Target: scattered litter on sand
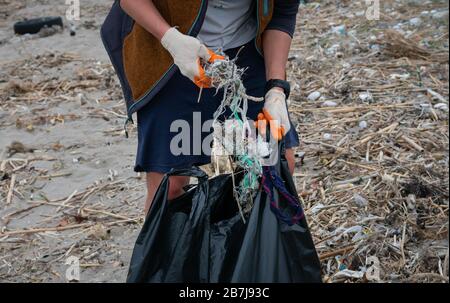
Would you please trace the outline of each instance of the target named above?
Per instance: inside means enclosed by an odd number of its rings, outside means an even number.
[[[302,5],[289,62],[288,76],[293,88],[290,106],[291,117],[301,137],[301,146],[296,149],[297,158],[296,183],[321,260],[325,282],[448,282],[448,195],[449,189],[448,88],[448,1],[409,2],[384,0],[381,20],[366,20],[364,1],[324,1]],[[145,178],[133,172],[137,133],[132,129],[128,141],[123,137],[123,123],[126,116],[119,85],[98,37],[98,26],[113,2],[108,0],[83,2],[83,20],[77,24],[76,36],[71,38],[68,27],[64,33],[30,40],[17,39],[11,33],[11,25],[23,16],[31,18],[36,14],[63,15],[66,7],[50,1],[0,0],[0,135],[0,282],[65,282],[66,259],[73,255],[80,260],[81,272],[80,282],[125,282],[130,253],[143,220],[142,210],[145,198]],[[414,18],[420,18],[421,26],[415,25]]]

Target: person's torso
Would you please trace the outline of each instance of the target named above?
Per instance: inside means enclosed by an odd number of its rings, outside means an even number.
[[[257,23],[255,9],[256,4],[254,0],[209,0],[206,15],[198,37],[205,45],[215,51],[219,49],[225,50],[237,47],[243,45],[256,37]]]

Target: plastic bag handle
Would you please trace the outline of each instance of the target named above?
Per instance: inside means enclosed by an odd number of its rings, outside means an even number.
[[[197,167],[193,167],[189,168],[177,169],[172,169],[167,175],[168,177],[173,176],[181,176],[194,177],[198,179],[203,182],[207,180],[208,176],[204,171]]]
[[[191,220],[193,227],[200,223],[201,216],[203,210],[207,208],[208,204],[208,196],[209,192],[208,175],[204,171],[199,168],[194,166],[190,168],[177,169],[173,169],[168,173],[165,176],[160,186],[165,186],[167,189],[167,184],[170,184],[169,177],[176,176],[180,176],[193,177],[197,178],[199,182],[196,189],[196,193],[198,194],[198,203],[193,204],[191,211],[189,216]]]

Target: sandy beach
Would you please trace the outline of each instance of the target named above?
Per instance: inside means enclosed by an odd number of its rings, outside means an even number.
[[[448,158],[448,1],[405,1],[382,1],[380,20],[367,20],[364,1],[322,1],[301,6],[296,33],[291,52],[288,77],[293,86],[290,110],[303,144],[296,149],[297,165],[295,180],[322,263],[324,282],[448,282]],[[124,282],[134,243],[144,220],[142,212],[146,193],[144,176],[133,171],[137,140],[135,126],[129,125],[130,138],[125,138],[123,129],[126,113],[119,84],[99,36],[100,27],[113,0],[81,1],[81,20],[75,21],[76,35],[71,37],[69,23],[65,18],[67,7],[64,1],[0,0],[0,282],[67,282],[68,258],[74,255],[80,262],[80,282]],[[63,16],[65,25],[62,30],[47,36],[42,34],[15,36],[13,22],[41,16]],[[368,260],[372,255],[379,261],[380,273],[376,278],[367,275]]]

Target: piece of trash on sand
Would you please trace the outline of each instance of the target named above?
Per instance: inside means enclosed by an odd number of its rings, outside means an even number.
[[[327,48],[325,52],[327,53],[325,54],[332,55],[336,54],[341,47],[340,44],[335,44],[331,46],[332,47]]]
[[[332,27],[331,32],[337,34],[342,35],[346,35],[346,26],[344,25],[340,25]]]
[[[360,121],[358,126],[359,126],[360,129],[363,130],[361,129],[366,129],[368,127],[368,123],[365,121]]]
[[[359,94],[359,99],[364,102],[369,102],[373,101],[373,97],[371,93],[369,92],[363,92]]]
[[[70,36],[75,36],[76,34],[76,27],[74,23],[71,23],[70,26]]]
[[[318,91],[313,91],[315,92],[310,93],[307,98],[310,101],[315,101],[319,99],[321,95],[322,94]]]
[[[322,210],[325,206],[321,203],[319,203],[315,205],[309,209],[309,213],[310,212],[313,214],[315,214]]]
[[[394,74],[390,74],[389,77],[391,80],[395,80],[399,79],[402,80],[406,80],[410,78],[410,74],[408,73],[402,74],[392,73]]]
[[[333,101],[326,101],[322,103],[322,107],[336,107],[337,105],[337,103]]]
[[[434,105],[434,108],[437,109],[441,110],[445,112],[449,112],[448,104],[444,103],[438,103]]]
[[[14,32],[19,35],[30,34],[35,34],[39,33],[42,29],[47,28],[51,28],[56,26],[62,28],[63,26],[63,22],[61,17],[40,17],[42,18],[37,18],[25,20],[24,21],[16,22],[13,27],[14,27]]]
[[[329,141],[330,139],[331,141],[333,137],[332,134],[328,133],[324,133],[326,134],[323,134],[323,139]]]
[[[410,25],[416,27],[420,26],[422,23],[422,22],[421,18],[417,17],[410,19],[409,22]]]
[[[428,114],[432,112],[432,108],[431,104],[427,103],[423,103],[419,105],[421,110],[420,116],[422,116]]]
[[[339,271],[332,276],[332,281],[335,282],[342,280],[349,279],[349,278],[354,279],[360,279],[364,278],[365,272],[363,271],[355,271],[347,269],[345,269],[340,271]]]
[[[354,203],[359,207],[365,207],[369,204],[368,203],[367,199],[360,195],[361,194],[355,193],[353,197],[354,199]]]
[[[448,20],[449,15],[448,8],[447,6],[447,10],[436,12],[433,13],[432,18],[435,19],[446,19]]]

